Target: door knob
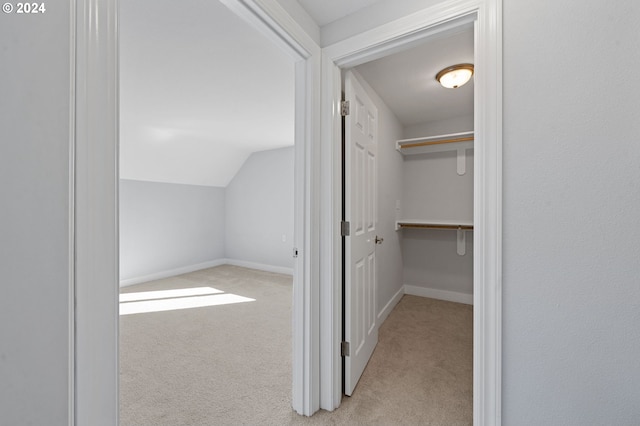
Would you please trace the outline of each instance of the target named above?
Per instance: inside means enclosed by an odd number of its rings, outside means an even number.
[[[378,244],[382,244],[383,240],[383,238],[376,236],[375,239],[375,243]]]

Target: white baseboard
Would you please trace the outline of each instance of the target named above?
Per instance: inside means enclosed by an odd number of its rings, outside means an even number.
[[[231,265],[260,270],[268,272],[281,273],[279,274],[292,275],[294,274],[293,268],[289,268],[258,263],[247,261],[235,259],[225,259],[225,263]]]
[[[120,287],[124,287],[132,285],[146,282],[179,275],[222,265],[226,263],[226,259],[219,259],[202,263],[159,272],[144,276],[131,278],[120,281]]]
[[[381,311],[378,315],[378,325],[381,325],[386,319],[405,293],[404,285],[398,291],[389,301]]]
[[[124,287],[151,281],[175,276],[183,274],[226,264],[282,274],[293,275],[293,268],[288,268],[269,265],[233,259],[219,259],[194,265],[186,266],[170,270],[162,271],[144,276],[131,278],[120,281],[120,287]]]
[[[435,289],[415,286],[405,285],[404,290],[405,294],[418,296],[466,304],[473,305],[473,294],[469,294],[457,292]]]

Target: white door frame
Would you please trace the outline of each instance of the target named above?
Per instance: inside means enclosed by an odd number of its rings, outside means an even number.
[[[118,420],[118,281],[118,72],[118,2],[111,0],[72,0],[72,43],[76,53],[74,64],[75,157],[73,166],[75,207],[74,214],[75,262],[74,352],[71,356],[74,399],[69,402],[75,425],[115,425]],[[296,61],[295,72],[295,207],[294,243],[300,252],[294,267],[293,334],[293,366],[292,407],[299,414],[310,415],[319,409],[319,289],[320,219],[319,215],[320,169],[319,155],[320,125],[320,48],[277,2],[265,0],[224,0],[225,4],[275,42]]]
[[[323,206],[323,216],[332,216],[331,226],[324,229],[322,237],[333,242],[332,246],[323,248],[322,271],[332,277],[332,285],[323,285],[321,292],[320,344],[321,372],[321,407],[328,410],[336,409],[341,403],[341,363],[339,347],[341,339],[341,289],[342,259],[339,226],[341,218],[341,121],[339,105],[341,98],[341,69],[358,65],[387,55],[396,49],[405,48],[442,30],[475,20],[475,65],[474,128],[475,132],[474,157],[474,405],[473,411],[474,425],[499,425],[501,420],[501,282],[502,238],[501,234],[502,188],[502,0],[446,0],[434,6],[352,37],[323,49],[322,80],[323,103],[322,108],[323,145],[322,160],[326,170],[332,170],[323,177],[323,200],[331,200]],[[329,192],[333,198],[325,198]]]

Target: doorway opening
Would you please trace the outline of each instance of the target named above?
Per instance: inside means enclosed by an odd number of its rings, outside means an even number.
[[[474,117],[474,80],[456,89],[444,89],[435,78],[439,70],[458,63],[474,63],[474,27],[472,22],[439,33],[412,47],[342,71],[344,129],[344,219],[347,230],[344,237],[344,341],[348,349],[344,354],[344,393],[357,399],[356,387],[364,370],[372,368],[377,372],[363,375],[365,391],[385,392],[391,377],[404,378],[404,386],[396,385],[394,393],[408,392],[406,401],[428,398],[424,403],[436,408],[422,410],[422,418],[446,418],[458,422],[472,422],[473,315],[473,251],[474,159],[473,151]],[[421,329],[409,321],[403,331],[396,325],[390,326],[397,336],[380,338],[382,347],[375,351],[380,327],[391,314],[423,323]],[[441,391],[441,395],[429,394],[428,387],[411,386],[419,377]],[[391,370],[398,359],[405,359],[402,370],[387,373],[379,366],[387,364]],[[389,345],[405,348],[400,352],[389,349]],[[431,298],[427,301],[413,300],[416,296]],[[442,348],[440,353],[430,349],[434,345]]]
[[[500,4],[492,0],[464,2],[464,4],[445,2],[421,12],[379,27],[324,49],[323,80],[327,95],[323,103],[324,121],[331,123],[333,148],[327,155],[335,166],[341,164],[341,123],[339,118],[329,112],[337,110],[341,99],[341,79],[343,71],[417,45],[425,40],[464,25],[472,25],[474,33],[475,69],[473,108],[474,155],[473,168],[473,337],[473,421],[490,424],[499,420],[500,406],[500,351],[501,308],[500,304],[501,212],[501,91],[500,51],[501,35]],[[342,399],[342,369],[333,367],[341,364],[342,313],[340,309],[334,309],[321,318],[321,324],[329,329],[321,338],[321,366],[333,372],[331,377],[324,376],[321,398],[323,407],[338,407]],[[335,237],[333,245],[334,249],[333,277],[342,276],[342,237]],[[342,306],[341,286],[334,286],[321,292],[322,299],[336,306]],[[337,236],[340,235],[341,223],[340,197],[334,195],[332,212]],[[334,168],[333,187],[340,187],[342,182],[339,168]]]
[[[120,252],[120,319],[119,323],[120,419],[124,424],[173,422],[190,424],[200,418],[213,422],[229,420],[229,412],[241,413],[246,400],[259,412],[260,403],[279,407],[285,416],[290,412],[292,390],[291,329],[294,226],[295,61],[219,1],[183,4],[179,9],[162,1],[150,9],[147,0],[120,4],[120,123],[119,196]],[[210,401],[199,400],[192,395],[199,395]],[[251,422],[249,413],[242,420]]]

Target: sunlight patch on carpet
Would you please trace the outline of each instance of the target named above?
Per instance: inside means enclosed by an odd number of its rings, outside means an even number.
[[[210,287],[197,287],[193,288],[189,288],[166,290],[152,291],[129,293],[124,293],[120,294],[120,302],[128,302],[146,300],[160,299],[193,296],[200,296],[224,293],[223,291]]]
[[[255,301],[255,299],[245,297],[233,294],[227,294],[220,290],[210,287],[193,288],[131,293],[124,293],[120,295],[120,315],[125,315],[186,309],[214,306],[251,302]]]

